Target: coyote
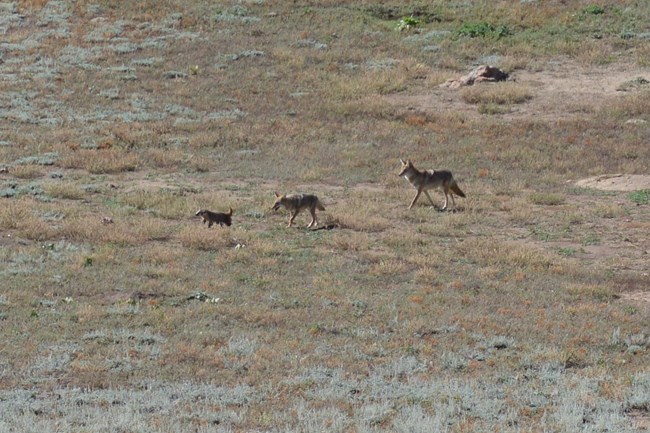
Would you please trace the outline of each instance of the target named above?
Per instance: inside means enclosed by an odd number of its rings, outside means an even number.
[[[222,228],[224,224],[227,226],[231,226],[231,218],[233,211],[230,206],[228,213],[214,212],[208,210],[200,209],[196,212],[195,216],[201,216],[203,223],[208,222],[208,229],[214,224],[219,224]]]
[[[463,191],[459,188],[450,171],[446,170],[431,170],[421,171],[416,168],[410,160],[405,161],[400,159],[402,166],[398,176],[402,176],[410,182],[412,186],[416,188],[417,192],[408,208],[411,209],[423,191],[433,206],[435,206],[427,190],[435,188],[441,188],[445,196],[445,201],[441,210],[446,210],[448,205],[448,196],[451,196],[452,202],[455,208],[454,194],[465,198]]]
[[[296,216],[304,209],[308,209],[311,214],[312,219],[307,228],[318,225],[316,214],[316,209],[324,211],[325,209],[319,200],[317,196],[310,194],[301,194],[281,195],[276,192],[275,194],[276,200],[271,210],[276,211],[283,206],[290,212],[290,217],[288,227],[291,227]]]

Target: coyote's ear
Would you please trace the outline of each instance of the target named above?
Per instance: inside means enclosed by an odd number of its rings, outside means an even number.
[[[274,192],[275,197],[278,198],[282,196],[276,192]]]
[[[400,157],[400,160],[401,164],[406,165],[406,162],[402,159]]]

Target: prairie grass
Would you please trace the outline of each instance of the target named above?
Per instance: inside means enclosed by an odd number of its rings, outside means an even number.
[[[479,84],[467,87],[461,91],[461,98],[466,102],[471,104],[492,105],[507,105],[520,104],[528,101],[534,97],[534,93],[531,89],[524,85],[505,82],[507,83],[496,83],[484,85]]]
[[[207,226],[203,226],[196,224],[189,227],[184,228],[177,234],[180,244],[187,248],[191,248],[203,251],[217,251],[229,248],[236,248],[240,243],[233,237],[231,232],[217,228],[208,229]]]
[[[0,226],[4,229],[17,229],[30,215],[29,206],[24,199],[20,201],[13,201],[6,203],[6,205],[2,207],[2,211],[0,211]]]
[[[176,191],[170,190],[150,191],[142,190],[137,190],[123,195],[121,199],[121,203],[166,219],[179,219],[192,215],[200,206],[196,204],[197,199],[187,195],[181,190]]]
[[[117,149],[105,150],[91,150],[79,149],[68,154],[59,160],[59,165],[64,168],[73,169],[71,168],[83,169],[93,174],[106,174],[117,173],[136,170],[140,162],[139,156],[135,153]]]
[[[4,230],[15,231],[17,235],[30,239],[39,241],[42,240],[52,239],[56,237],[56,232],[51,224],[38,217],[34,210],[35,205],[33,199],[22,199],[15,200],[2,207],[2,211],[0,211],[0,225]]]
[[[80,200],[84,198],[88,194],[84,190],[78,183],[73,181],[69,182],[66,181],[62,182],[50,182],[43,186],[46,194],[54,198],[66,199],[71,200]]]
[[[593,299],[595,301],[603,302],[610,301],[617,298],[618,296],[612,288],[604,286],[580,285],[575,285],[567,288],[567,293],[570,295],[580,299],[589,298]]]
[[[621,217],[626,214],[625,208],[619,205],[615,204],[609,204],[597,206],[594,210],[596,214],[603,218],[617,218]]]
[[[33,179],[38,178],[43,176],[43,172],[41,168],[37,165],[26,164],[28,165],[17,165],[11,169],[11,174],[15,177],[21,179]]]
[[[550,271],[555,261],[551,255],[538,248],[521,244],[500,243],[483,240],[465,241],[457,247],[467,259],[475,260],[478,265],[483,266],[501,266],[506,269],[511,268],[529,269],[541,273]]]
[[[541,193],[537,192],[539,193],[534,193],[529,196],[529,201],[534,204],[538,205],[553,206],[561,205],[566,201],[564,196],[553,193]]]
[[[639,205],[649,204],[650,202],[650,190],[646,189],[641,189],[643,190],[638,190],[628,194],[628,198],[633,202]]]
[[[105,224],[99,215],[81,215],[74,218],[64,220],[62,226],[58,232],[60,236],[80,242],[105,244],[103,243],[109,243],[121,245],[138,245],[146,240],[142,233],[131,225],[123,221],[118,221],[112,224]]]

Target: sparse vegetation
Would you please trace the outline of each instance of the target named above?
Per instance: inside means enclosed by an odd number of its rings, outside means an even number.
[[[650,203],[650,190],[646,189],[642,189],[644,190],[639,190],[629,193],[628,198],[633,202],[639,205],[644,205]]]
[[[647,125],[650,102],[643,68],[648,67],[648,1],[598,6],[582,2],[381,2],[377,3],[315,2],[299,4],[270,0],[99,2],[60,0],[21,0],[0,3],[0,276],[0,431],[133,432],[435,432],[605,431],[627,433],[647,430],[650,404],[650,337],[647,274],[648,190],[603,192],[573,186],[576,179],[610,173],[646,173],[650,163]],[[418,167],[451,169],[468,198],[456,200],[456,212],[437,212],[424,197],[407,211],[414,190],[396,176],[400,158],[414,158]],[[513,74],[549,72],[579,85],[575,93],[557,93],[543,82],[522,79],[455,90],[437,87],[450,77],[489,62]],[[287,229],[287,214],[270,211],[274,191],[315,193],[322,199],[321,230]],[[206,226],[194,214],[198,208],[222,211],[234,208],[232,227]],[[606,77],[609,93],[604,93],[595,78]],[[626,67],[626,76],[611,77],[611,71]],[[435,203],[444,201],[441,192],[430,192]],[[415,94],[419,103],[399,103]]]
[[[457,31],[457,35],[463,37],[477,38],[478,37],[489,37],[500,38],[511,35],[511,32],[506,25],[501,25],[495,26],[486,22],[480,22],[478,23],[464,23]]]
[[[520,104],[528,101],[533,98],[533,92],[525,86],[519,85],[515,83],[497,83],[485,85],[476,85],[467,87],[461,91],[461,96],[464,101],[471,104],[492,105],[505,105]]]
[[[553,193],[548,193],[538,192],[530,195],[529,198],[530,202],[537,205],[555,206],[563,204],[565,201],[565,197],[561,195]]]
[[[400,31],[405,31],[410,30],[416,27],[420,24],[420,21],[412,16],[407,16],[409,17],[405,17],[401,18],[397,25],[397,30]]]
[[[589,5],[582,10],[586,14],[596,15],[600,15],[605,13],[605,9],[603,7],[596,5]]]

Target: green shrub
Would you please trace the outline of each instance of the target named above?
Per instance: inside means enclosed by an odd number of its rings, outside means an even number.
[[[650,201],[650,189],[643,189],[645,190],[640,190],[634,191],[628,194],[628,198],[635,203],[639,205],[648,204]]]
[[[604,14],[605,11],[603,7],[596,5],[590,5],[583,9],[583,13],[588,14],[595,15],[599,15]]]
[[[540,192],[538,193],[534,193],[529,196],[529,201],[534,204],[551,206],[564,204],[565,200],[565,197],[561,195],[552,193],[544,193]]]
[[[409,17],[404,17],[400,19],[398,23],[397,28],[398,31],[402,31],[409,30],[416,27],[420,24],[419,20],[412,16],[407,16]]]
[[[495,26],[486,22],[481,22],[477,23],[464,23],[457,32],[457,36],[474,38],[479,37],[492,37],[499,38],[511,35],[512,34],[508,27],[504,25]]]

